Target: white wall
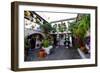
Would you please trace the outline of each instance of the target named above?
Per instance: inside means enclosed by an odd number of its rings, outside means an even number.
[[[10,61],[11,57],[10,56],[11,52],[11,48],[10,44],[11,46],[11,41],[9,40],[11,40],[10,36],[11,38],[10,33],[11,35],[11,14],[10,10],[11,6],[10,3],[15,0],[0,0],[0,73],[14,73],[14,72],[10,70]],[[100,71],[100,63],[99,61],[99,66],[97,67],[79,68],[75,68],[71,69],[73,68],[67,69],[62,69],[50,70],[46,70],[34,71],[34,73],[58,73],[56,72],[62,73],[60,72],[65,73],[99,73]],[[98,9],[99,12],[97,13],[100,13],[100,0],[18,0],[21,1],[27,1],[42,2],[59,3],[72,4],[87,5],[95,5],[93,6],[97,5],[99,8],[98,7],[99,11]],[[33,73],[33,71],[26,71],[26,73]],[[98,46],[98,52],[100,52],[100,46]],[[100,26],[99,24],[98,27],[98,31],[100,31],[99,27],[100,27]],[[100,36],[100,34],[99,32],[98,36],[99,38]],[[98,42],[100,42],[100,38],[98,40]],[[100,21],[98,21],[98,24],[100,23]],[[98,60],[100,61],[100,56]],[[97,15],[100,16],[100,14]],[[100,17],[97,18],[100,19]],[[100,55],[100,53],[97,54]],[[22,73],[24,73],[23,71]]]

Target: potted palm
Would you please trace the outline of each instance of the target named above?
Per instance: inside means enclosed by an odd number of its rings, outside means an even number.
[[[87,49],[86,49],[84,41],[85,37],[86,34],[89,29],[90,25],[90,15],[83,15],[81,18],[77,31],[76,31],[80,39],[80,49],[85,52],[87,52]]]
[[[84,40],[86,33],[90,28],[90,15],[88,14],[79,14],[76,20],[76,23],[75,20],[72,24],[71,22],[70,30],[72,31],[73,35],[77,40],[75,40],[79,43],[75,45],[77,45],[77,48],[79,48],[83,51],[86,52],[87,50],[86,51]],[[79,18],[79,19],[78,20],[78,18]]]
[[[43,24],[40,25],[40,27],[45,36],[45,38],[42,43],[43,43],[43,45],[42,50],[43,48],[48,55],[50,53],[50,49],[53,47],[50,45],[50,42],[48,36],[49,35],[50,37],[50,33],[53,29],[50,23],[49,23],[45,21],[44,20]]]

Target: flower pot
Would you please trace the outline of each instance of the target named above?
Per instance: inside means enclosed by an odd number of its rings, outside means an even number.
[[[44,51],[45,49],[46,54],[50,54],[50,50],[54,47],[50,46],[45,48],[43,46]]]
[[[46,56],[45,50],[41,49],[38,54],[38,57],[41,59],[45,58]]]
[[[88,53],[88,49],[87,48],[82,46],[81,48],[80,46],[80,50],[84,52],[84,53]]]

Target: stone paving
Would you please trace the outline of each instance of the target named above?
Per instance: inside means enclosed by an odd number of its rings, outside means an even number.
[[[77,50],[78,49],[72,48],[65,48],[64,46],[60,46],[56,48],[52,48],[51,53],[48,55],[43,59],[39,59],[38,57],[38,53],[40,49],[29,50],[29,54],[27,60],[28,61],[35,61],[48,60],[65,60],[78,59],[82,59]]]

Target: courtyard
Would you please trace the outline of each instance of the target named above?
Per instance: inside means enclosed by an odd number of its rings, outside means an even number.
[[[24,61],[36,61],[53,60],[62,60],[81,59],[90,58],[90,33],[89,29],[90,25],[89,21],[90,22],[89,18],[90,18],[89,14],[83,14],[73,13],[75,14],[69,13],[64,13],[50,12],[26,11],[23,13],[25,14],[24,17],[25,21],[24,19],[25,26],[24,33],[25,33],[24,38],[24,49],[25,47],[24,54]]]

